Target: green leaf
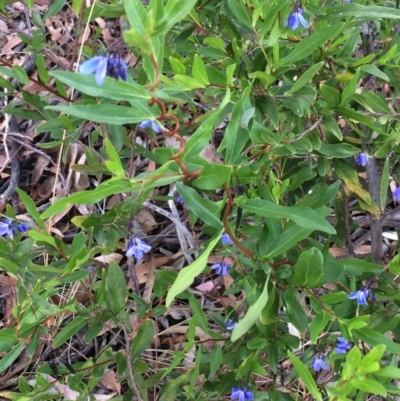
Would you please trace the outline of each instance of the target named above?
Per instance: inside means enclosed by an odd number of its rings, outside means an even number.
[[[358,347],[353,347],[349,352],[347,355],[346,361],[343,366],[342,375],[343,380],[349,380],[354,374],[362,358],[361,352]]]
[[[337,19],[341,20],[345,17],[360,17],[365,18],[369,20],[394,19],[400,19],[400,10],[393,7],[380,6],[376,6],[368,4],[367,6],[362,5],[353,3],[349,4],[342,5],[328,9],[325,15],[318,16],[321,19],[327,19],[330,21]]]
[[[2,372],[6,370],[20,355],[22,351],[25,346],[25,342],[21,342],[17,344],[12,349],[11,351],[10,351],[4,356],[0,359],[0,372]]]
[[[228,184],[233,170],[233,166],[210,163],[205,166],[201,172],[198,178],[194,181],[194,185],[199,188],[205,190],[214,190],[219,188],[223,186],[223,184]]]
[[[213,249],[220,239],[222,235],[222,230],[216,237],[209,242],[206,248],[196,260],[191,264],[180,271],[175,281],[168,292],[166,300],[166,306],[169,307],[176,296],[188,288],[194,281],[197,276],[202,273],[205,268],[207,264],[208,258]]]
[[[105,164],[114,175],[121,177],[125,177],[125,171],[122,165],[121,160],[119,155],[116,151],[113,145],[107,137],[104,142],[107,152],[108,157],[111,161],[106,161]]]
[[[182,2],[181,0],[169,0],[167,4],[164,9],[165,13],[164,17],[159,21],[155,24],[154,31],[155,35],[163,35],[170,31],[173,26],[178,22],[185,18],[190,12],[195,5],[198,0],[186,0]],[[128,0],[125,3],[130,1]]]
[[[119,101],[129,101],[136,102],[140,99],[146,100],[150,100],[151,96],[149,92],[134,81],[128,78],[128,82],[120,81],[116,81],[115,79],[111,78],[106,79],[102,86],[96,84],[94,76],[90,76],[64,71],[52,71],[50,74],[60,81],[69,86],[73,87],[81,92],[94,97],[103,97]]]
[[[222,228],[222,223],[220,219],[214,215],[220,210],[217,205],[213,202],[200,196],[194,189],[187,186],[181,183],[177,183],[176,186],[179,193],[184,200],[185,204],[188,208],[191,211],[200,219],[207,224],[219,230]]]
[[[396,343],[385,335],[378,332],[368,327],[363,327],[362,330],[354,329],[352,331],[354,337],[364,341],[370,345],[375,346],[382,344],[387,346],[386,347],[387,352],[396,354],[400,354],[400,345]]]
[[[330,109],[332,109],[339,105],[340,101],[340,94],[338,90],[330,86],[322,84],[320,88],[321,93]]]
[[[75,317],[74,319],[59,331],[53,340],[52,345],[54,349],[60,346],[66,342],[77,333],[81,329],[87,324],[87,319],[83,317]]]
[[[386,367],[381,367],[380,370],[374,373],[376,375],[384,377],[388,377],[396,379],[400,379],[400,369],[394,366],[384,366]]]
[[[318,337],[321,332],[325,327],[328,322],[329,322],[330,318],[329,314],[324,311],[320,313],[311,320],[310,327],[310,337],[311,341],[313,344],[317,344],[318,338]]]
[[[267,325],[273,322],[276,318],[278,313],[279,305],[279,295],[278,291],[276,287],[276,283],[274,281],[272,288],[268,293],[268,300],[265,306],[262,310],[260,316],[260,320],[263,325]]]
[[[125,308],[125,299],[127,295],[127,287],[125,277],[119,265],[115,262],[111,261],[108,268],[107,279],[107,299],[110,306],[111,311],[117,314]]]
[[[335,24],[321,31],[318,31],[307,37],[301,40],[289,54],[282,61],[282,65],[289,65],[303,59],[313,53],[315,49],[324,44],[326,41],[331,40],[342,30],[345,28],[345,25],[339,24]]]
[[[133,359],[139,356],[150,347],[152,341],[155,335],[155,331],[154,322],[151,320],[146,320],[139,328],[136,335],[131,344],[131,358]]]
[[[274,258],[277,256],[283,255],[284,253],[294,247],[297,243],[306,238],[309,237],[313,230],[306,229],[295,225],[286,230],[282,233],[275,237],[270,246],[266,256],[269,258]]]
[[[388,156],[385,160],[380,185],[380,193],[381,211],[385,210],[387,200],[387,196],[389,184],[389,160]]]
[[[346,86],[343,91],[341,98],[341,102],[340,105],[345,107],[352,98],[355,93],[357,88],[358,88],[358,84],[360,73],[360,69],[357,69],[356,73],[355,73],[350,81]]]
[[[197,54],[195,54],[192,70],[192,75],[199,81],[204,85],[208,85],[209,84],[209,80],[207,74],[204,63],[200,56]]]
[[[146,28],[146,23],[147,15],[146,10],[141,0],[123,0],[126,15],[130,24],[131,28],[135,28],[141,35],[146,36],[147,33]]]
[[[365,125],[370,128],[376,130],[377,128],[376,126],[372,124],[376,119],[372,117],[366,116],[356,111],[355,111],[348,107],[336,107],[335,111],[340,115],[352,122],[360,123]]]
[[[299,77],[290,90],[285,93],[289,95],[290,95],[295,93],[311,81],[325,63],[322,61],[318,63],[314,65],[307,70]]]
[[[152,113],[149,108],[149,112],[144,112],[131,107],[122,106],[110,104],[78,105],[74,104],[70,106],[47,106],[46,109],[49,109],[62,112],[68,115],[70,115],[100,123],[104,123],[117,125],[121,125],[133,123],[139,123],[146,120],[155,120],[158,116]]]
[[[248,86],[243,92],[241,99],[237,102],[232,111],[232,118],[227,127],[224,134],[224,138],[219,148],[219,152],[226,146],[225,163],[228,164],[235,164],[249,137],[247,129],[242,127],[240,124],[246,111],[253,108],[252,104],[250,102],[251,86]]]
[[[265,281],[264,287],[262,292],[254,304],[250,306],[245,315],[243,319],[240,320],[234,329],[231,335],[231,341],[234,342],[239,339],[243,337],[256,322],[260,317],[261,312],[267,303],[268,299],[268,286],[270,274],[270,271],[269,271]]]
[[[288,350],[288,355],[301,380],[307,389],[316,400],[321,401],[323,399],[321,394],[318,390],[317,386],[311,374],[305,365],[301,362],[302,361],[289,351]]]
[[[305,333],[308,327],[308,319],[306,314],[301,304],[299,299],[299,295],[295,288],[289,287],[284,291],[283,296],[284,305],[285,305],[288,317],[290,321],[301,333]]]
[[[244,198],[236,199],[236,203],[245,210],[267,218],[286,218],[291,220],[300,226],[304,228],[316,230],[332,234],[336,233],[335,229],[323,218],[310,208],[306,206],[282,206],[266,200],[261,199],[257,200],[247,200]]]
[[[305,286],[309,288],[313,288],[319,285],[324,278],[323,265],[323,257],[321,252],[316,248],[313,248],[301,253],[300,257],[297,262],[294,268],[294,276],[292,280],[292,284],[299,286]]]
[[[376,380],[364,378],[363,379],[353,378],[350,382],[353,387],[366,393],[370,393],[376,395],[380,395],[384,397],[388,396],[387,395],[387,392],[384,386]]]

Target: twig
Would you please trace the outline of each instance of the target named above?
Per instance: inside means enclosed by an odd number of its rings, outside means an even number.
[[[18,155],[18,150],[19,148],[17,143],[14,139],[12,142],[11,169],[11,172],[9,184],[8,188],[0,195],[0,203],[5,203],[6,199],[12,196],[15,192],[16,186],[17,188],[19,184],[20,172],[20,167]],[[12,116],[10,122],[10,127],[13,132],[18,131],[18,125],[14,116]],[[3,138],[6,139],[6,134]],[[5,149],[7,146],[5,142]]]
[[[197,245],[192,235],[184,224],[176,217],[172,214],[157,206],[153,204],[148,202],[144,202],[143,205],[145,207],[155,211],[160,214],[161,214],[171,220],[182,232],[185,236],[192,248],[197,248]]]
[[[144,401],[142,397],[134,377],[130,355],[131,355],[130,346],[130,338],[125,326],[126,325],[122,325],[123,333],[124,331],[125,345],[125,351],[127,360],[127,364],[129,373],[129,377],[131,382],[131,385],[135,393],[137,401]]]
[[[369,212],[370,225],[371,241],[371,250],[372,256],[376,264],[382,264],[383,258],[382,224],[381,218],[376,218],[376,216]],[[380,179],[376,163],[376,159],[372,155],[368,160],[366,167],[366,171],[368,179],[368,184],[369,192],[373,200],[378,206],[380,209]]]
[[[324,117],[321,117],[309,128],[302,133],[296,138],[290,141],[290,143],[292,143],[296,142],[305,137],[308,133],[312,131],[322,122],[323,118]]]
[[[354,255],[354,251],[351,240],[351,235],[349,223],[349,216],[350,218],[349,210],[349,206],[348,197],[344,190],[343,185],[341,185],[340,190],[341,194],[342,192],[344,207],[344,222],[346,239],[346,243],[348,251],[349,254],[353,256]]]

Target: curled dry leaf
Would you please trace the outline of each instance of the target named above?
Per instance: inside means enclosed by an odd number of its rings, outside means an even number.
[[[117,382],[117,377],[115,371],[108,369],[107,369],[104,374],[103,378],[100,381],[101,384],[108,389],[113,390],[119,394],[120,396],[121,392],[121,384]]]
[[[148,210],[144,208],[137,214],[136,220],[139,222],[144,233],[148,233],[154,230],[158,226],[157,223],[154,218],[153,214]]]

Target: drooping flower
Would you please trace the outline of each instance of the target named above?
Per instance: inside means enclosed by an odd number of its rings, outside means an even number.
[[[233,245],[234,243],[231,237],[226,233],[225,232],[222,236],[221,241],[222,241],[222,245]]]
[[[314,357],[312,361],[312,365],[313,369],[317,372],[321,370],[328,370],[328,366],[326,364],[324,360],[325,357],[322,355],[323,356]]]
[[[162,126],[161,128],[155,121],[148,120],[146,120],[139,124],[139,127],[143,129],[148,127],[151,126],[154,132],[159,133],[163,132]]]
[[[223,261],[215,263],[211,267],[211,269],[215,270],[215,273],[220,275],[225,276],[228,274],[228,271],[231,266],[231,264],[226,263]]]
[[[231,400],[236,400],[240,401],[249,400],[253,400],[253,393],[246,388],[232,388]]]
[[[303,27],[308,28],[308,24],[304,17],[304,10],[300,7],[296,4],[292,11],[289,15],[288,19],[287,24],[291,30],[295,30],[299,27],[300,23]]]
[[[9,218],[7,218],[5,222],[0,222],[0,236],[3,236],[10,237],[12,240],[14,236],[14,232],[13,221]]]
[[[353,292],[348,295],[348,299],[356,299],[358,305],[366,305],[368,304],[367,300],[370,295],[371,295],[371,291],[369,289],[361,288],[360,290]]]
[[[107,62],[107,76],[114,77],[117,81],[120,77],[123,81],[126,81],[127,77],[126,72],[128,67],[127,67],[126,63],[122,60],[120,55],[116,54],[112,54],[108,57]]]
[[[230,331],[234,329],[236,327],[237,323],[234,319],[230,318],[228,318],[225,323],[226,327],[226,329]]]
[[[29,225],[24,223],[20,223],[17,225],[17,229],[22,233],[24,233],[29,229]]]
[[[108,57],[105,55],[100,55],[92,58],[83,63],[79,68],[79,72],[84,75],[89,75],[95,72],[95,78],[96,82],[100,87],[104,82],[105,78],[107,74],[108,61]]]
[[[400,187],[396,188],[393,192],[393,197],[396,201],[400,202]]]
[[[358,165],[365,167],[368,161],[368,155],[365,153],[359,153],[355,158],[356,161]]]
[[[343,354],[347,352],[351,347],[351,344],[341,336],[339,336],[335,347],[335,352],[338,354]]]
[[[148,253],[151,249],[151,246],[147,245],[146,242],[136,237],[131,237],[133,238],[130,238],[127,245],[126,254],[127,257],[134,255],[136,259],[142,259],[144,253]]]
[[[180,196],[178,196],[177,201],[179,204],[183,205],[184,203],[184,201],[182,197]]]

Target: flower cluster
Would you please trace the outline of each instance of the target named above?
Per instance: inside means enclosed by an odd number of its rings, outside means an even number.
[[[325,358],[325,356],[321,355],[322,356],[314,357],[312,361],[312,365],[313,369],[317,372],[321,370],[327,370],[329,369],[327,365],[324,360]]]
[[[134,255],[136,259],[142,259],[144,253],[148,253],[151,249],[151,246],[147,245],[146,242],[136,237],[133,237],[129,239],[127,246],[126,253],[126,257],[129,257]]]
[[[215,263],[211,267],[211,269],[215,270],[215,273],[224,276],[228,275],[228,271],[231,266],[231,264],[226,263],[223,261]]]
[[[27,231],[29,227],[28,225],[23,223],[19,223],[15,225],[13,221],[9,218],[7,218],[5,222],[0,222],[0,236],[4,236],[9,237],[12,239],[14,238],[14,234],[15,234],[17,230],[22,233],[26,232]]]
[[[351,347],[351,344],[341,336],[339,336],[335,347],[335,352],[338,354],[343,354],[347,352]]]
[[[367,301],[370,296],[372,295],[370,290],[365,288],[361,288],[360,290],[353,292],[348,295],[348,299],[356,299],[358,305],[367,305],[368,303]]]
[[[232,388],[231,400],[236,400],[240,401],[249,400],[253,400],[253,393],[246,388]]]
[[[99,86],[103,84],[106,76],[110,76],[117,80],[120,78],[125,81],[127,77],[126,73],[127,67],[126,63],[122,60],[120,55],[114,54],[109,55],[100,55],[92,58],[83,63],[79,68],[79,72],[84,75],[95,73],[95,78],[96,82]]]
[[[359,153],[355,158],[356,161],[358,165],[365,167],[368,161],[368,155],[365,153]]]
[[[304,11],[297,3],[293,8],[292,13],[290,13],[288,19],[287,24],[291,30],[295,30],[299,27],[300,23],[303,27],[308,28],[308,24],[304,17]]]

